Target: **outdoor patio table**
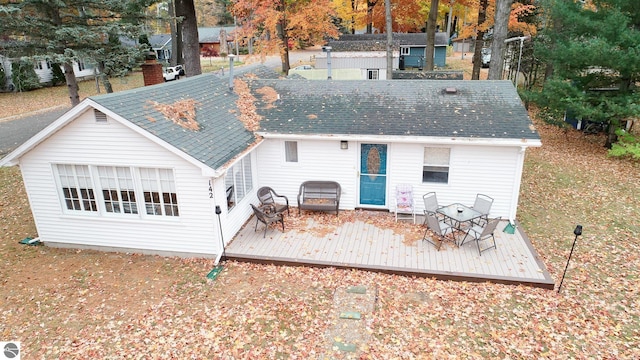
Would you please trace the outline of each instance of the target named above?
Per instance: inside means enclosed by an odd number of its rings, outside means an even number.
[[[465,205],[458,203],[454,203],[437,209],[437,212],[445,216],[445,221],[449,220],[448,221],[452,227],[466,234],[465,224],[470,224],[472,220],[476,219],[482,216],[482,213],[471,208]]]

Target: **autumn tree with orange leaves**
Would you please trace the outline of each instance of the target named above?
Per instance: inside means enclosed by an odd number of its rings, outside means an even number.
[[[264,54],[277,52],[281,55],[283,73],[287,74],[290,68],[289,59],[289,46],[296,43],[317,44],[322,43],[326,37],[337,37],[339,33],[331,18],[335,13],[331,0],[237,0],[232,7],[232,13],[237,17],[239,26],[241,26],[241,36],[248,38],[255,39],[255,47],[259,53]]]

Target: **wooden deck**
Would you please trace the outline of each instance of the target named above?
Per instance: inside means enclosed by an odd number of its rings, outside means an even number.
[[[311,213],[299,219],[294,208],[290,217],[285,216],[285,232],[280,228],[270,227],[263,239],[264,225],[258,224],[258,230],[254,232],[255,220],[253,216],[226,248],[226,257],[233,260],[276,264],[350,268],[447,280],[517,284],[553,289],[556,284],[519,225],[514,235],[503,232],[506,222],[499,224],[495,235],[497,248],[488,250],[479,255],[475,242],[468,242],[459,248],[452,243],[443,243],[439,252],[429,242],[421,240],[424,229],[423,225],[412,225],[411,221],[400,224],[393,223],[393,214],[363,211],[339,213],[342,220],[332,220],[326,213]],[[423,221],[420,216],[416,221]]]

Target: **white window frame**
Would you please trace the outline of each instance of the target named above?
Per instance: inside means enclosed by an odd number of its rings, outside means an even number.
[[[230,211],[235,208],[238,203],[253,189],[253,171],[251,161],[251,156],[249,155],[241,159],[228,169],[224,179],[227,198],[227,209]]]
[[[131,168],[127,167],[103,166],[97,166],[99,180],[102,198],[102,203],[106,213],[121,214],[128,214],[137,215],[139,207],[137,201],[134,181]]]
[[[401,47],[400,50],[400,55],[410,55],[410,47]]]
[[[179,209],[177,199],[177,193],[175,183],[175,178],[171,169],[145,168],[139,168],[141,188],[143,196],[141,200],[144,202],[145,215],[154,216],[179,216]]]
[[[299,158],[298,143],[297,141],[284,141],[284,143],[285,163],[290,164],[296,164],[299,162]]]
[[[54,164],[53,169],[63,212],[70,214],[89,214],[112,217],[143,218],[174,218],[179,216],[179,206],[173,169],[159,168],[146,168],[111,166],[100,166],[69,164]],[[158,194],[153,196],[154,189]]]
[[[379,80],[379,69],[367,69],[367,79],[370,80]]]
[[[59,194],[63,209],[68,212],[75,213],[97,213],[99,201],[96,196],[95,187],[92,180],[89,166],[82,165],[57,164],[54,168],[54,172],[57,181]]]
[[[448,184],[449,182],[451,155],[451,148],[445,147],[431,147],[425,146],[424,148],[422,174],[422,183],[435,183]]]

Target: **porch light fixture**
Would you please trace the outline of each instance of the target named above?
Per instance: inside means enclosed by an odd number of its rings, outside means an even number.
[[[340,148],[343,150],[347,150],[348,148],[348,141],[344,140],[341,140],[340,143]]]
[[[560,293],[560,292],[565,275],[574,249],[578,236],[582,235],[582,225],[577,225],[575,229],[574,228],[574,233],[575,237],[574,240],[567,262],[563,275],[562,279],[561,281],[557,292]]]

